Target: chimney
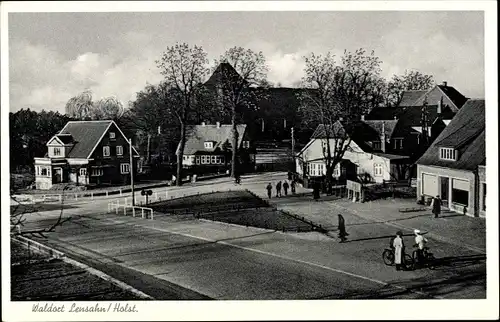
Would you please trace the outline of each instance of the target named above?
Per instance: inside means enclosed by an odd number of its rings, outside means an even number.
[[[201,125],[204,126],[207,124],[204,122],[202,122]]]
[[[216,122],[217,129],[218,128],[220,128],[220,122]]]
[[[441,96],[439,100],[438,99],[437,110],[437,115],[440,116],[442,112],[443,97]]]
[[[443,81],[442,84],[442,86],[447,86],[447,81]]]
[[[361,121],[365,121],[365,116],[363,113],[361,116]]]
[[[380,144],[382,152],[385,152],[386,150],[386,144],[385,127],[385,122],[382,122],[381,145]]]

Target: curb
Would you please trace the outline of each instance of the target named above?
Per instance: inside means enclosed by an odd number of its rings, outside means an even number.
[[[114,278],[103,272],[93,268],[87,265],[72,259],[68,257],[64,253],[57,250],[53,248],[37,242],[23,236],[19,236],[16,238],[11,239],[19,243],[25,247],[27,247],[27,242],[31,242],[35,245],[34,250],[40,253],[42,253],[61,260],[66,263],[80,268],[86,271],[91,274],[96,276],[117,286],[120,288],[144,299],[154,300],[154,298],[125,283]],[[24,243],[19,237],[26,240]]]

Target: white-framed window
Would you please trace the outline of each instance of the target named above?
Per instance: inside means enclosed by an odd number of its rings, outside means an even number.
[[[112,140],[116,139],[116,137],[115,132],[109,132],[109,136],[110,140]]]
[[[103,169],[101,168],[94,168],[93,170],[92,168],[91,175],[92,176],[103,176]]]
[[[110,155],[110,147],[108,146],[103,146],[103,156],[105,157],[109,157]]]
[[[457,152],[455,149],[451,148],[440,148],[440,159],[444,160],[455,161],[456,161],[457,153]]]
[[[374,176],[382,176],[383,174],[383,165],[381,164],[374,164]]]
[[[214,155],[212,156],[211,157],[211,162],[212,164],[216,164],[216,156]]]
[[[126,174],[130,173],[130,164],[126,163],[122,163],[121,165],[120,163],[120,170],[121,174]]]
[[[60,156],[61,154],[61,149],[57,147],[54,147],[53,150],[53,155],[56,156]]]
[[[334,169],[333,174],[334,177],[340,177],[341,174],[340,163],[337,163]]]
[[[203,155],[201,157],[201,164],[208,164],[210,160],[209,161],[209,156]]]
[[[403,147],[403,138],[396,138],[394,139],[393,140],[393,147],[395,150],[402,149]]]
[[[213,147],[213,142],[211,141],[208,141],[204,142],[204,145],[205,149],[212,149]]]
[[[218,164],[222,164],[223,162],[222,156],[216,156],[216,163]]]
[[[116,155],[119,156],[123,156],[123,146],[119,145],[117,146],[116,147]]]
[[[379,141],[374,141],[373,144],[373,150],[381,150],[381,142]]]
[[[200,164],[200,156],[196,156],[195,159],[195,164]]]
[[[87,174],[87,169],[85,168],[80,168],[79,174],[81,175],[79,176],[86,176]]]
[[[48,176],[48,169],[45,167],[41,167],[40,170],[40,175],[43,176]]]
[[[248,141],[243,141],[242,143],[242,147],[245,148],[250,148],[250,142]]]

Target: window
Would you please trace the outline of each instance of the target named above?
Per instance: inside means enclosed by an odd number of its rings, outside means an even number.
[[[196,164],[200,164],[200,156],[196,156],[195,161]]]
[[[80,172],[79,170],[80,176],[86,176],[87,174],[87,169],[85,168],[80,168]]]
[[[209,141],[207,141],[204,143],[204,147],[207,149],[212,149],[213,147],[213,142]]]
[[[334,177],[340,177],[341,173],[340,168],[340,163],[337,163],[337,164],[334,169],[333,174]]]
[[[119,156],[123,156],[123,148],[120,144],[119,146],[116,146],[116,155]]]
[[[482,210],[485,211],[486,211],[486,183],[482,183],[482,188],[483,186],[482,193]]]
[[[222,164],[223,162],[222,156],[216,156],[216,163],[218,164]]]
[[[452,180],[452,202],[458,204],[466,206],[468,206],[469,198],[469,193],[470,185],[468,180],[457,179],[455,178],[453,179]]]
[[[211,156],[211,162],[212,164],[216,164],[216,156]]]
[[[245,148],[249,148],[250,146],[249,141],[243,141],[242,143],[242,147]]]
[[[60,156],[61,154],[61,149],[59,148],[53,148],[53,155],[56,156]]]
[[[103,169],[99,168],[94,168],[96,169],[92,169],[91,176],[103,176]]]
[[[381,142],[379,141],[374,141],[373,144],[373,149],[376,150],[381,150]]]
[[[183,161],[186,161],[187,158],[184,154],[183,157]]]
[[[41,167],[41,173],[40,171],[41,176],[46,176],[48,175],[48,171],[46,167]]]
[[[403,139],[401,138],[397,138],[393,140],[393,145],[394,143],[393,147],[395,150],[402,149],[403,147]]]
[[[120,168],[121,174],[126,174],[130,173],[130,165],[127,163],[122,163],[121,165],[120,163]]]
[[[201,164],[208,164],[210,160],[209,161],[209,156],[203,155],[201,157]]]
[[[381,164],[374,164],[374,176],[382,176],[383,174],[383,165]]]
[[[103,156],[105,157],[109,157],[110,155],[110,147],[108,146],[103,146]]]
[[[116,138],[115,133],[116,132],[109,132],[109,136],[110,140],[114,140]]]
[[[440,148],[440,159],[445,160],[456,161],[457,152],[455,149],[451,148]]]

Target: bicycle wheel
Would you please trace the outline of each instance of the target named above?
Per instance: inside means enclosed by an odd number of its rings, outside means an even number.
[[[414,261],[412,257],[408,254],[405,254],[404,257],[404,265],[406,270],[413,270],[414,268]]]
[[[382,254],[383,260],[385,265],[392,266],[394,263],[394,255],[392,251],[388,249],[385,249]]]
[[[436,259],[432,253],[428,253],[427,256],[427,265],[430,270],[434,270],[435,269],[435,265]]]

